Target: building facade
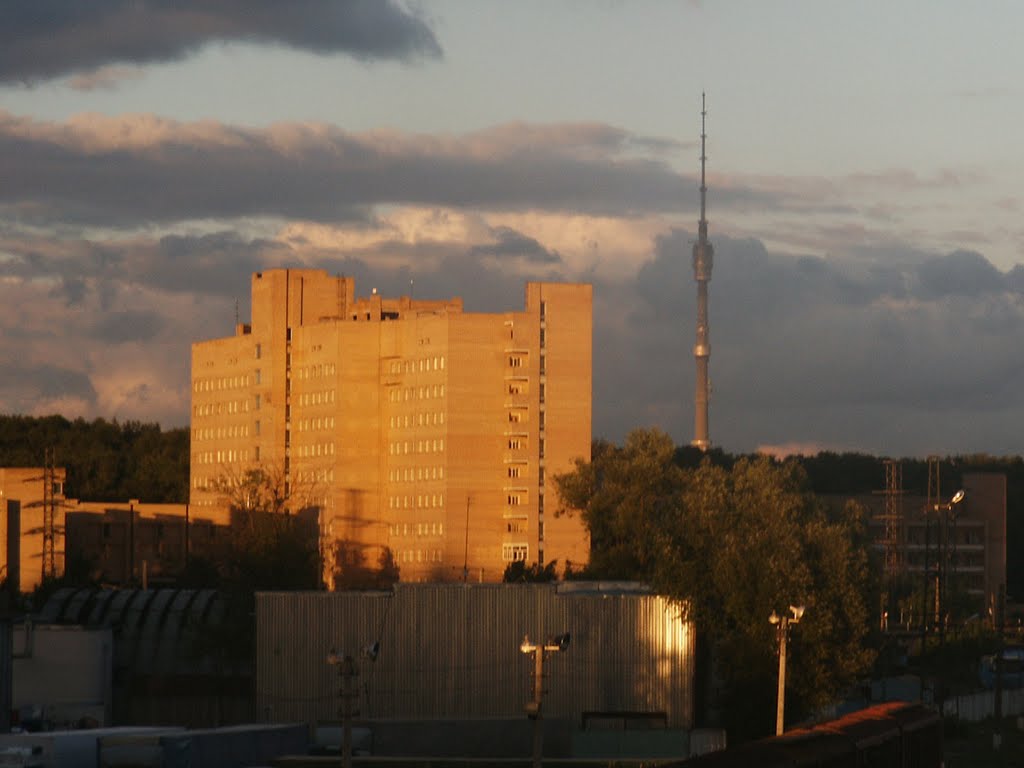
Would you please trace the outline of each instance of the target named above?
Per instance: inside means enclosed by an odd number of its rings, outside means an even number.
[[[27,468],[0,468],[0,510],[4,521],[0,528],[0,556],[2,560],[2,579],[13,580],[20,591],[30,591],[36,588],[44,578],[54,578],[64,573],[64,485],[66,473],[64,468],[44,467]]]
[[[856,500],[868,513],[868,531],[876,561],[880,567],[886,562],[887,548],[895,546],[897,571],[908,584],[926,596],[928,624],[938,624],[957,592],[966,598],[981,615],[993,615],[1000,588],[1006,584],[1007,552],[1006,538],[1007,492],[1006,476],[1001,473],[964,473],[962,480],[963,499],[955,505],[944,503],[930,507],[926,496],[900,494],[894,532],[886,521],[885,496],[881,494],[857,496]],[[921,618],[919,605],[908,615],[891,617],[891,623],[919,623]],[[839,508],[845,497],[832,497],[832,507]]]
[[[202,515],[193,515],[188,504],[153,504],[132,500],[125,502],[83,502],[68,499],[64,506],[64,533],[67,569],[78,577],[93,583],[119,587],[172,585],[185,569],[190,559],[198,557],[213,563],[219,562],[231,533],[229,514],[223,508],[205,508]]]
[[[460,298],[442,301],[356,297],[353,280],[317,270],[278,269],[252,275],[252,323],[237,325],[235,335],[192,345],[191,501],[195,510],[224,504],[224,484],[257,467],[276,480],[291,509],[318,509],[327,581],[348,565],[375,565],[389,552],[405,580],[498,580],[510,561],[586,563],[590,543],[579,516],[555,516],[559,506],[553,476],[571,469],[576,458],[590,459],[591,428],[592,292],[588,284],[527,283],[524,310],[492,314],[464,312]]]

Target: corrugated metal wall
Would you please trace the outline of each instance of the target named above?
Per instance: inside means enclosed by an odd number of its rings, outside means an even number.
[[[376,662],[358,659],[359,712],[363,718],[452,718],[521,717],[532,694],[533,658],[518,649],[526,633],[534,641],[568,631],[573,638],[567,652],[546,654],[544,713],[550,717],[568,717],[578,722],[586,711],[665,712],[670,727],[691,727],[693,715],[694,637],[692,625],[678,620],[678,609],[663,598],[624,584],[599,585],[573,582],[559,585],[401,584],[387,593],[261,593],[257,595],[256,700],[258,712],[268,719],[320,721],[338,719],[341,682],[336,669],[325,661],[331,648],[356,656],[360,649],[379,638],[380,652]]]

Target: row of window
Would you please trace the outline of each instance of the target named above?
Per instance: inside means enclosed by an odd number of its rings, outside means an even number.
[[[214,427],[196,428],[192,430],[192,436],[194,441],[198,441],[212,439],[224,439],[242,437],[247,437],[250,431],[248,424],[238,424],[228,426],[213,428]]]
[[[389,496],[389,509],[395,509],[422,508],[443,508],[444,504],[444,494],[420,494],[414,497],[412,495],[396,496]]]
[[[300,471],[296,472],[296,481],[300,483],[334,482],[334,471],[331,467],[330,469],[323,469]]]
[[[433,385],[414,387],[391,387],[388,391],[388,401],[394,403],[442,397],[445,396],[445,384],[435,384]]]
[[[332,404],[336,402],[336,389],[332,389],[313,392],[301,393],[298,397],[298,406],[305,406],[327,404]]]
[[[444,523],[435,521],[434,522],[404,523],[399,523],[388,525],[388,532],[390,537],[405,536],[440,536],[444,535]]]
[[[335,444],[332,440],[331,442],[311,444],[303,444],[297,446],[297,453],[300,458],[306,458],[326,456],[331,456],[335,455]]]
[[[412,453],[421,453],[444,452],[444,438],[438,438],[440,439],[411,441],[395,441],[389,443],[389,455],[400,455]]]
[[[193,416],[198,417],[215,415],[243,413],[249,411],[249,400],[235,400],[222,402],[201,404],[193,407]]]
[[[205,451],[196,453],[194,460],[196,464],[220,464],[226,462],[245,461],[249,460],[249,449],[227,449],[229,450]]]
[[[305,366],[301,366],[293,370],[293,377],[299,380],[307,380],[336,375],[336,363],[321,364]]]
[[[506,502],[508,506],[516,506],[525,505],[527,502],[527,493],[524,491],[513,491],[507,493]]]
[[[325,429],[333,429],[335,426],[335,417],[332,416],[328,417],[322,417],[305,419],[301,419],[296,422],[297,430],[299,432],[320,430]]]
[[[442,558],[441,550],[404,550],[397,552],[397,560],[399,563],[424,562],[441,562]]]
[[[433,466],[431,467],[414,467],[393,468],[389,469],[389,482],[404,482],[430,480],[444,480],[444,466]]]
[[[202,392],[221,391],[248,387],[250,378],[248,374],[236,375],[238,376],[207,378],[196,379],[193,384],[193,391],[197,393]]]
[[[421,412],[416,414],[392,415],[389,420],[389,426],[393,429],[414,427],[419,426],[442,425],[445,423],[445,413],[443,411],[427,413]]]
[[[424,372],[432,370],[445,370],[445,358],[443,355],[430,358],[422,358],[417,360],[391,361],[388,369],[391,374],[407,373]]]

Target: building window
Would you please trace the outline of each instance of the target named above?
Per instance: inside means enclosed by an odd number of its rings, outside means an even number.
[[[254,374],[254,382],[257,386],[261,384],[261,369],[255,369]]]
[[[524,543],[507,543],[502,545],[502,559],[506,562],[514,562],[519,561],[526,562],[528,558],[528,544]]]
[[[510,517],[505,519],[507,533],[526,533],[528,530],[528,519],[524,516],[522,517]]]
[[[254,423],[254,434],[258,436],[259,434],[260,436],[261,428],[261,424],[260,420],[256,420]]]
[[[261,345],[262,344],[258,343],[255,346],[255,354],[254,352],[255,359],[261,359]]]
[[[520,466],[516,465],[511,465],[507,467],[507,476],[510,478],[518,478],[521,474],[521,470]]]

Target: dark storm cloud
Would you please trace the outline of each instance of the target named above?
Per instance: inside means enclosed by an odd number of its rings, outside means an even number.
[[[198,296],[247,297],[249,277],[253,272],[272,267],[297,266],[296,256],[289,246],[273,241],[245,237],[231,230],[204,235],[167,235],[156,240],[134,239],[97,243],[86,240],[54,241],[28,239],[4,244],[10,256],[0,262],[0,276],[32,281],[45,280],[55,283],[49,295],[63,299],[67,305],[80,305],[91,292],[96,294],[103,309],[116,307],[118,293],[127,285],[141,286],[159,292],[192,294]],[[112,341],[140,340],[159,331],[159,327],[141,317],[135,328],[118,330],[119,320],[107,317],[97,327],[100,336]],[[133,337],[124,334],[142,334]]]
[[[97,394],[88,375],[82,371],[50,364],[16,366],[14,374],[4,383],[0,383],[0,396],[6,400],[14,393],[16,402],[21,401],[21,396],[30,394],[32,398],[56,399],[75,398],[91,403],[96,402]],[[10,412],[27,412],[31,409],[14,407]]]
[[[470,251],[471,256],[491,256],[503,258],[521,258],[529,261],[541,263],[558,263],[561,259],[558,253],[547,249],[537,239],[524,235],[509,227],[495,227],[494,232],[497,242],[490,244],[473,246]]]
[[[957,251],[947,255],[930,259],[918,268],[917,275],[922,294],[927,297],[958,296],[980,297],[990,293],[1006,290],[1008,286],[1008,278],[980,254],[968,251]]]
[[[96,324],[93,337],[107,343],[123,343],[147,341],[158,335],[165,325],[165,321],[159,314],[149,311],[125,310],[106,314]]]
[[[0,154],[6,161],[0,180],[0,215],[45,225],[51,222],[134,226],[139,223],[247,216],[273,216],[332,221],[366,219],[371,206],[390,203],[513,210],[544,209],[620,216],[677,210],[696,200],[696,184],[674,172],[665,161],[631,155],[633,134],[603,125],[505,125],[458,137],[409,135],[387,132],[352,134],[327,125],[283,124],[260,130],[205,123],[180,123],[151,116],[107,118],[91,114],[63,124],[42,123],[0,112]],[[736,186],[716,192],[716,204],[772,209],[785,198]]]
[[[714,237],[716,253],[710,292],[712,439],[733,450],[751,450],[760,444],[803,442],[897,454],[968,451],[1015,452],[1020,446],[1012,426],[1024,420],[1024,391],[1018,386],[1024,375],[1024,309],[1015,285],[1021,267],[1004,274],[976,254],[955,253],[940,257],[901,256],[890,261],[883,250],[857,260],[796,257],[769,251],[757,240],[734,240]],[[656,423],[685,438],[692,434],[693,360],[696,291],[690,260],[692,236],[676,231],[657,242],[654,258],[642,268],[632,286],[597,285],[594,296],[608,304],[595,310],[595,401],[617,405],[594,415],[597,433],[619,435],[636,424]]]
[[[393,0],[169,0],[90,0],[81,3],[64,0],[6,0],[0,4],[0,81],[33,81],[116,64],[143,64],[178,60],[212,42],[250,42],[282,45],[321,54],[343,53],[362,59],[406,59],[441,56],[441,46],[425,20]]]

